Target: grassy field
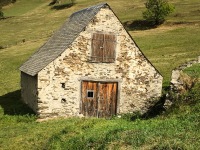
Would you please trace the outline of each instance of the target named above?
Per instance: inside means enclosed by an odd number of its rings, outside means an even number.
[[[20,87],[19,66],[47,40],[62,24],[73,12],[81,9],[105,1],[101,0],[76,0],[76,4],[70,8],[59,10],[52,9],[48,5],[51,0],[17,0],[17,2],[3,8],[6,19],[0,20],[0,130],[0,149],[4,150],[9,149],[19,150],[26,149],[129,149],[200,149],[200,142],[199,120],[200,114],[199,91],[200,87],[197,83],[194,89],[182,97],[172,110],[161,115],[147,120],[137,119],[134,121],[129,121],[129,116],[125,116],[121,118],[114,118],[110,120],[93,118],[91,119],[80,118],[60,119],[40,123],[35,121],[36,117],[27,107],[20,102]],[[164,87],[169,85],[171,70],[179,65],[200,55],[200,0],[175,0],[170,2],[175,5],[175,12],[169,16],[164,24],[156,28],[145,30],[129,30],[130,33],[143,52],[164,77]],[[107,2],[118,16],[122,23],[142,19],[142,11],[145,10],[144,5],[145,0],[108,0]],[[185,71],[193,75],[199,72],[199,64]],[[61,0],[61,5],[69,2],[69,0]]]

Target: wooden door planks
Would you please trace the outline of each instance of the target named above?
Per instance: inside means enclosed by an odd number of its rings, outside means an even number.
[[[83,81],[82,84],[82,109],[81,111],[84,116],[103,117],[109,117],[116,114],[117,104],[117,83],[115,82],[110,83],[104,82],[99,82]],[[93,91],[94,94],[93,97],[88,97],[88,91]]]

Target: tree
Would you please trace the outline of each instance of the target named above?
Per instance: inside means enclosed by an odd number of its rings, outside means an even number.
[[[174,8],[174,6],[170,4],[165,0],[147,0],[146,4],[145,2],[145,8],[146,6],[147,10],[143,12],[143,18],[154,25],[159,25],[163,23],[164,23],[166,16],[170,15],[169,14],[173,12]]]

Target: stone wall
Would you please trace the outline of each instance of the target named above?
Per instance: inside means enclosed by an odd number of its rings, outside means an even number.
[[[37,105],[38,107],[37,100],[37,76],[35,76],[33,77],[22,72],[21,73],[21,91],[22,101],[30,107],[33,111],[37,113]]]
[[[191,88],[194,83],[194,79],[187,75],[188,74],[183,73],[183,70],[187,68],[192,66],[194,64],[200,63],[200,56],[195,60],[193,60],[185,63],[176,68],[172,71],[171,80],[171,90],[177,93],[183,93],[189,89]]]
[[[125,30],[112,11],[107,8],[102,8],[100,11],[84,30],[80,34],[66,51],[42,70],[38,74],[38,96],[39,100],[38,107],[38,113],[41,117],[56,116],[80,116],[81,88],[81,81],[85,80],[96,81],[113,81],[118,82],[118,106],[117,113],[124,113],[140,111],[141,113],[145,113],[149,108],[149,107],[155,103],[155,99],[161,96],[162,84],[162,77],[140,51],[134,42]],[[114,63],[90,63],[91,49],[91,38],[93,33],[108,33],[116,35],[117,39],[116,48],[116,59]]]

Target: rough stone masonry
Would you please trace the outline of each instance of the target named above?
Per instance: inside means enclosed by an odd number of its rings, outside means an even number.
[[[144,113],[153,105],[157,102],[157,100],[161,95],[163,78],[151,63],[147,59],[139,49],[128,33],[124,28],[116,16],[108,5],[109,4],[102,4],[100,5],[91,7],[75,13],[72,17],[81,13],[83,14],[98,6],[99,9],[92,19],[76,37],[70,45],[57,57],[42,69],[34,76],[29,75],[21,69],[21,76],[22,98],[34,111],[42,117],[65,116],[82,116],[81,111],[81,101],[82,97],[81,92],[81,85],[82,81],[114,82],[118,83],[117,106],[116,114],[140,112]],[[91,42],[94,33],[109,34],[116,36],[115,57],[115,61],[111,63],[95,63],[90,61],[92,53],[92,47]],[[59,34],[53,36],[54,39]]]

